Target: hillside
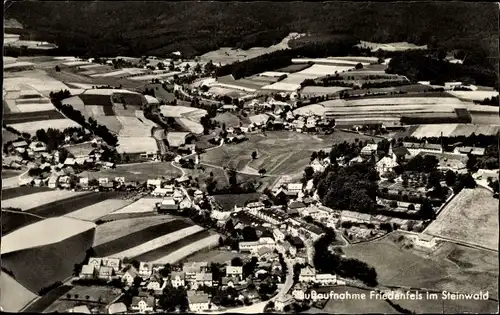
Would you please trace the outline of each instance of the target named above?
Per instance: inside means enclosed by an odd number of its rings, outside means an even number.
[[[107,55],[120,55],[163,54],[177,50],[189,55],[198,55],[222,46],[244,47],[268,46],[279,41],[289,32],[334,34],[351,34],[362,40],[376,42],[395,42],[406,41],[418,44],[427,44],[431,47],[461,48],[466,47],[479,51],[486,51],[489,56],[498,56],[498,6],[493,3],[481,3],[409,2],[387,3],[324,2],[310,3],[293,2],[283,3],[257,2],[253,3],[235,2],[129,2],[123,3],[99,1],[86,2],[15,2],[6,12],[7,18],[15,18],[29,30],[36,30],[39,39],[52,40],[65,51]]]

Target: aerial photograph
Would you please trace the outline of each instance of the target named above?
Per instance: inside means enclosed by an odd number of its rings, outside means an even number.
[[[499,314],[499,149],[500,139],[499,86],[499,4],[491,2],[412,1],[394,2],[327,1],[323,2],[231,1],[9,1],[4,1],[0,277],[0,312],[16,313],[139,314],[170,313],[229,314],[296,313],[363,314]]]

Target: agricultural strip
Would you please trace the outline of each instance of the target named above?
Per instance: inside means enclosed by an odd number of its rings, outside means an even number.
[[[43,288],[48,286],[58,281],[63,281],[72,275],[74,264],[82,262],[85,256],[87,250],[91,248],[94,234],[94,228],[73,236],[57,243],[38,247],[21,250],[1,255],[2,262],[2,266],[11,271],[14,275],[15,279],[31,291],[37,293]],[[53,231],[52,228],[47,231]]]
[[[9,275],[3,269],[0,275],[0,305],[5,312],[18,312],[26,305],[38,296],[24,287],[13,278]]]
[[[39,221],[44,220],[42,218],[32,215],[28,213],[6,211],[2,210],[1,219],[2,237],[8,234],[17,229]]]
[[[4,208],[19,208],[25,210],[32,209],[46,204],[50,202],[54,202],[62,200],[68,198],[85,194],[86,193],[77,192],[77,193],[66,190],[49,190],[35,193],[27,196],[23,195],[6,200],[3,201],[2,206]]]
[[[183,248],[170,253],[170,254],[154,261],[154,263],[174,263],[179,261],[190,255],[202,250],[212,249],[218,246],[218,242],[220,238],[219,234],[215,234],[204,238],[192,243],[187,246],[183,247]]]
[[[115,239],[103,244],[93,247],[94,251],[98,257],[103,257],[112,255],[137,246],[151,240],[178,230],[179,230],[192,225],[182,220],[174,220],[172,221],[148,227],[139,231]]]
[[[172,243],[162,246],[150,251],[144,253],[133,258],[139,261],[152,262],[157,260],[165,256],[175,252],[179,250],[184,251],[188,250],[184,247],[190,246],[196,242],[210,236],[209,231],[205,230],[198,232],[187,237]]]
[[[53,191],[47,187],[38,187],[22,186],[20,187],[10,188],[2,190],[1,193],[2,201],[18,197],[25,196],[36,193],[48,191]]]
[[[61,297],[68,293],[73,287],[69,285],[63,285],[52,290],[48,293],[44,295],[37,300],[33,303],[23,310],[23,313],[41,313]]]
[[[29,112],[15,113],[5,114],[3,118],[3,122],[8,125],[11,124],[15,124],[29,122],[33,122],[49,120],[60,119],[64,119],[66,118],[55,109],[53,110],[41,111],[33,112]],[[48,128],[49,126],[45,126]]]
[[[191,226],[177,231],[157,238],[139,245],[133,248],[128,249],[119,253],[113,254],[113,257],[121,258],[128,257],[135,257],[151,251],[158,248],[161,248],[197,233],[204,230],[204,228],[197,226]]]
[[[477,188],[475,189],[463,189],[442,211],[438,217],[424,232],[424,233],[481,246],[494,250],[498,249],[499,230],[498,219],[498,200],[493,198],[492,192],[484,188]]]
[[[126,206],[122,207],[118,210],[112,213],[113,214],[137,213],[151,212],[156,210],[155,209],[156,203],[162,202],[162,198],[141,198],[135,202]]]
[[[126,206],[132,202],[130,200],[114,199],[108,199],[86,207],[80,209],[76,211],[70,213],[65,216],[69,217],[82,220],[93,221],[98,219],[116,210]]]

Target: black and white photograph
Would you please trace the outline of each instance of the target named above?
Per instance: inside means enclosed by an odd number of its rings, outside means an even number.
[[[0,277],[0,311],[11,313],[147,314],[165,313],[216,314],[499,314],[499,159],[500,115],[499,111],[500,3],[457,1],[192,1],[4,0]]]

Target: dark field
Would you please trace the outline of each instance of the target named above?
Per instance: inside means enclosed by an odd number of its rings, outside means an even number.
[[[23,309],[23,313],[41,313],[57,300],[61,297],[68,293],[73,287],[68,285],[63,285],[52,290],[38,299],[24,310]]]
[[[221,207],[223,211],[231,211],[235,205],[239,206],[243,206],[246,202],[253,201],[258,201],[260,194],[258,193],[251,193],[247,194],[233,194],[215,195],[213,196],[217,204]]]
[[[20,187],[10,188],[2,190],[1,192],[2,200],[5,200],[21,196],[24,196],[40,192],[48,191],[52,190],[50,188],[46,187],[38,187],[22,186]]]
[[[105,257],[134,247],[156,238],[184,228],[192,225],[182,220],[175,220],[172,221],[153,226],[147,228],[127,235],[106,243],[94,247],[94,251],[98,257]]]
[[[44,220],[40,218],[29,214],[21,213],[17,213],[2,211],[1,216],[1,226],[2,230],[1,232],[2,236],[6,235],[11,232],[15,230],[33,223]]]
[[[159,247],[153,250],[142,254],[133,258],[136,260],[141,261],[153,261],[161,258],[179,249],[183,248],[183,247],[206,237],[210,236],[209,231],[201,231],[191,235],[183,239],[170,244],[164,245],[166,246]]]
[[[27,122],[31,122],[48,120],[55,119],[65,119],[65,117],[61,115],[58,111],[54,110],[49,110],[47,111],[32,112],[24,113],[15,113],[5,114],[3,118],[3,122],[8,125],[9,124],[13,124]]]

